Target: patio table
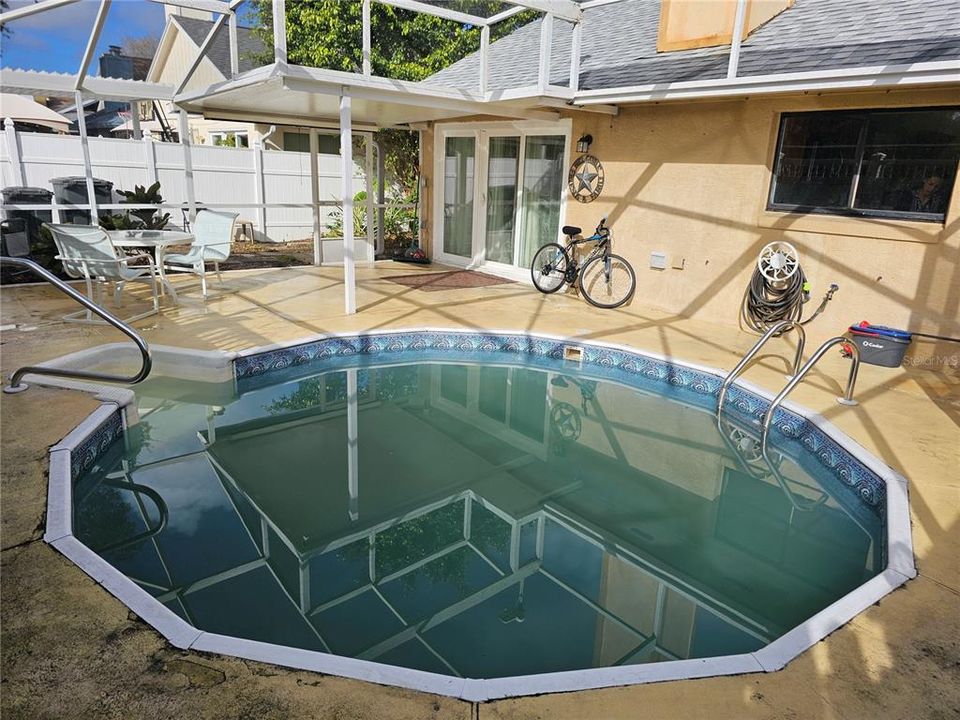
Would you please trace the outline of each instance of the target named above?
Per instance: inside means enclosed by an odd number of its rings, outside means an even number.
[[[147,249],[153,252],[160,282],[162,291],[168,291],[175,305],[178,301],[176,293],[172,285],[167,279],[163,265],[165,253],[170,246],[188,244],[193,241],[194,235],[188,232],[169,230],[114,230],[107,232],[115,246],[124,249]]]

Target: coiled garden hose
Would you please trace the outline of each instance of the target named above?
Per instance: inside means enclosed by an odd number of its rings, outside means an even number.
[[[810,285],[807,281],[802,269],[799,265],[795,272],[785,280],[778,282],[772,282],[761,273],[759,269],[755,269],[745,292],[741,308],[741,317],[744,324],[754,331],[761,334],[774,324],[782,320],[791,320],[805,325],[821,314],[835,292],[840,288],[835,284],[831,284],[816,311],[805,320],[801,320],[804,304],[810,300]]]

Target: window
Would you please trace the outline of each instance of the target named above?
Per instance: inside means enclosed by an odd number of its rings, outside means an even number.
[[[783,114],[780,125],[776,158],[768,205],[768,210],[835,214],[866,217],[872,216],[943,222],[960,158],[960,107],[900,110],[867,110]]]
[[[284,131],[283,136],[283,151],[306,152],[310,152],[309,133]],[[340,151],[340,140],[339,136],[324,134],[319,134],[319,153],[324,154],[339,155]]]
[[[246,132],[221,131],[209,133],[210,144],[218,146],[244,148],[249,147],[248,136]]]

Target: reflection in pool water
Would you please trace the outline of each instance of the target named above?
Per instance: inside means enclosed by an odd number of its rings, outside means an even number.
[[[171,609],[203,630],[463,677],[488,678],[755,651],[882,570],[882,517],[866,511],[797,446],[779,445],[768,460],[761,457],[750,422],[731,416],[718,425],[711,413],[681,400],[604,381],[532,367],[421,363],[346,369],[246,387],[147,383],[140,392],[141,421],[127,450],[118,444],[78,481],[74,492],[76,536]]]

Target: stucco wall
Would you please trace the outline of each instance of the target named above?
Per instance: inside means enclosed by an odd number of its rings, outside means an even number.
[[[841,288],[823,316],[807,327],[811,342],[824,339],[861,320],[945,335],[960,336],[960,182],[955,186],[945,224],[765,213],[779,112],[864,107],[956,105],[956,91],[909,91],[822,96],[805,96],[694,103],[649,104],[623,107],[617,117],[581,112],[573,114],[573,143],[584,132],[594,136],[590,152],[602,161],[606,176],[602,194],[595,202],[583,205],[567,198],[565,222],[591,230],[602,215],[607,215],[614,232],[614,250],[628,258],[636,269],[638,284],[635,306],[651,306],[681,315],[730,324],[738,323],[738,309],[759,249],[772,240],[785,239],[798,248],[805,273],[813,286],[814,306],[831,281]],[[956,343],[914,343],[913,357],[960,356]],[[650,251],[662,251],[668,254],[668,270],[650,269]],[[432,169],[433,132],[424,132],[425,172]],[[432,181],[428,181],[426,196],[432,194]]]

